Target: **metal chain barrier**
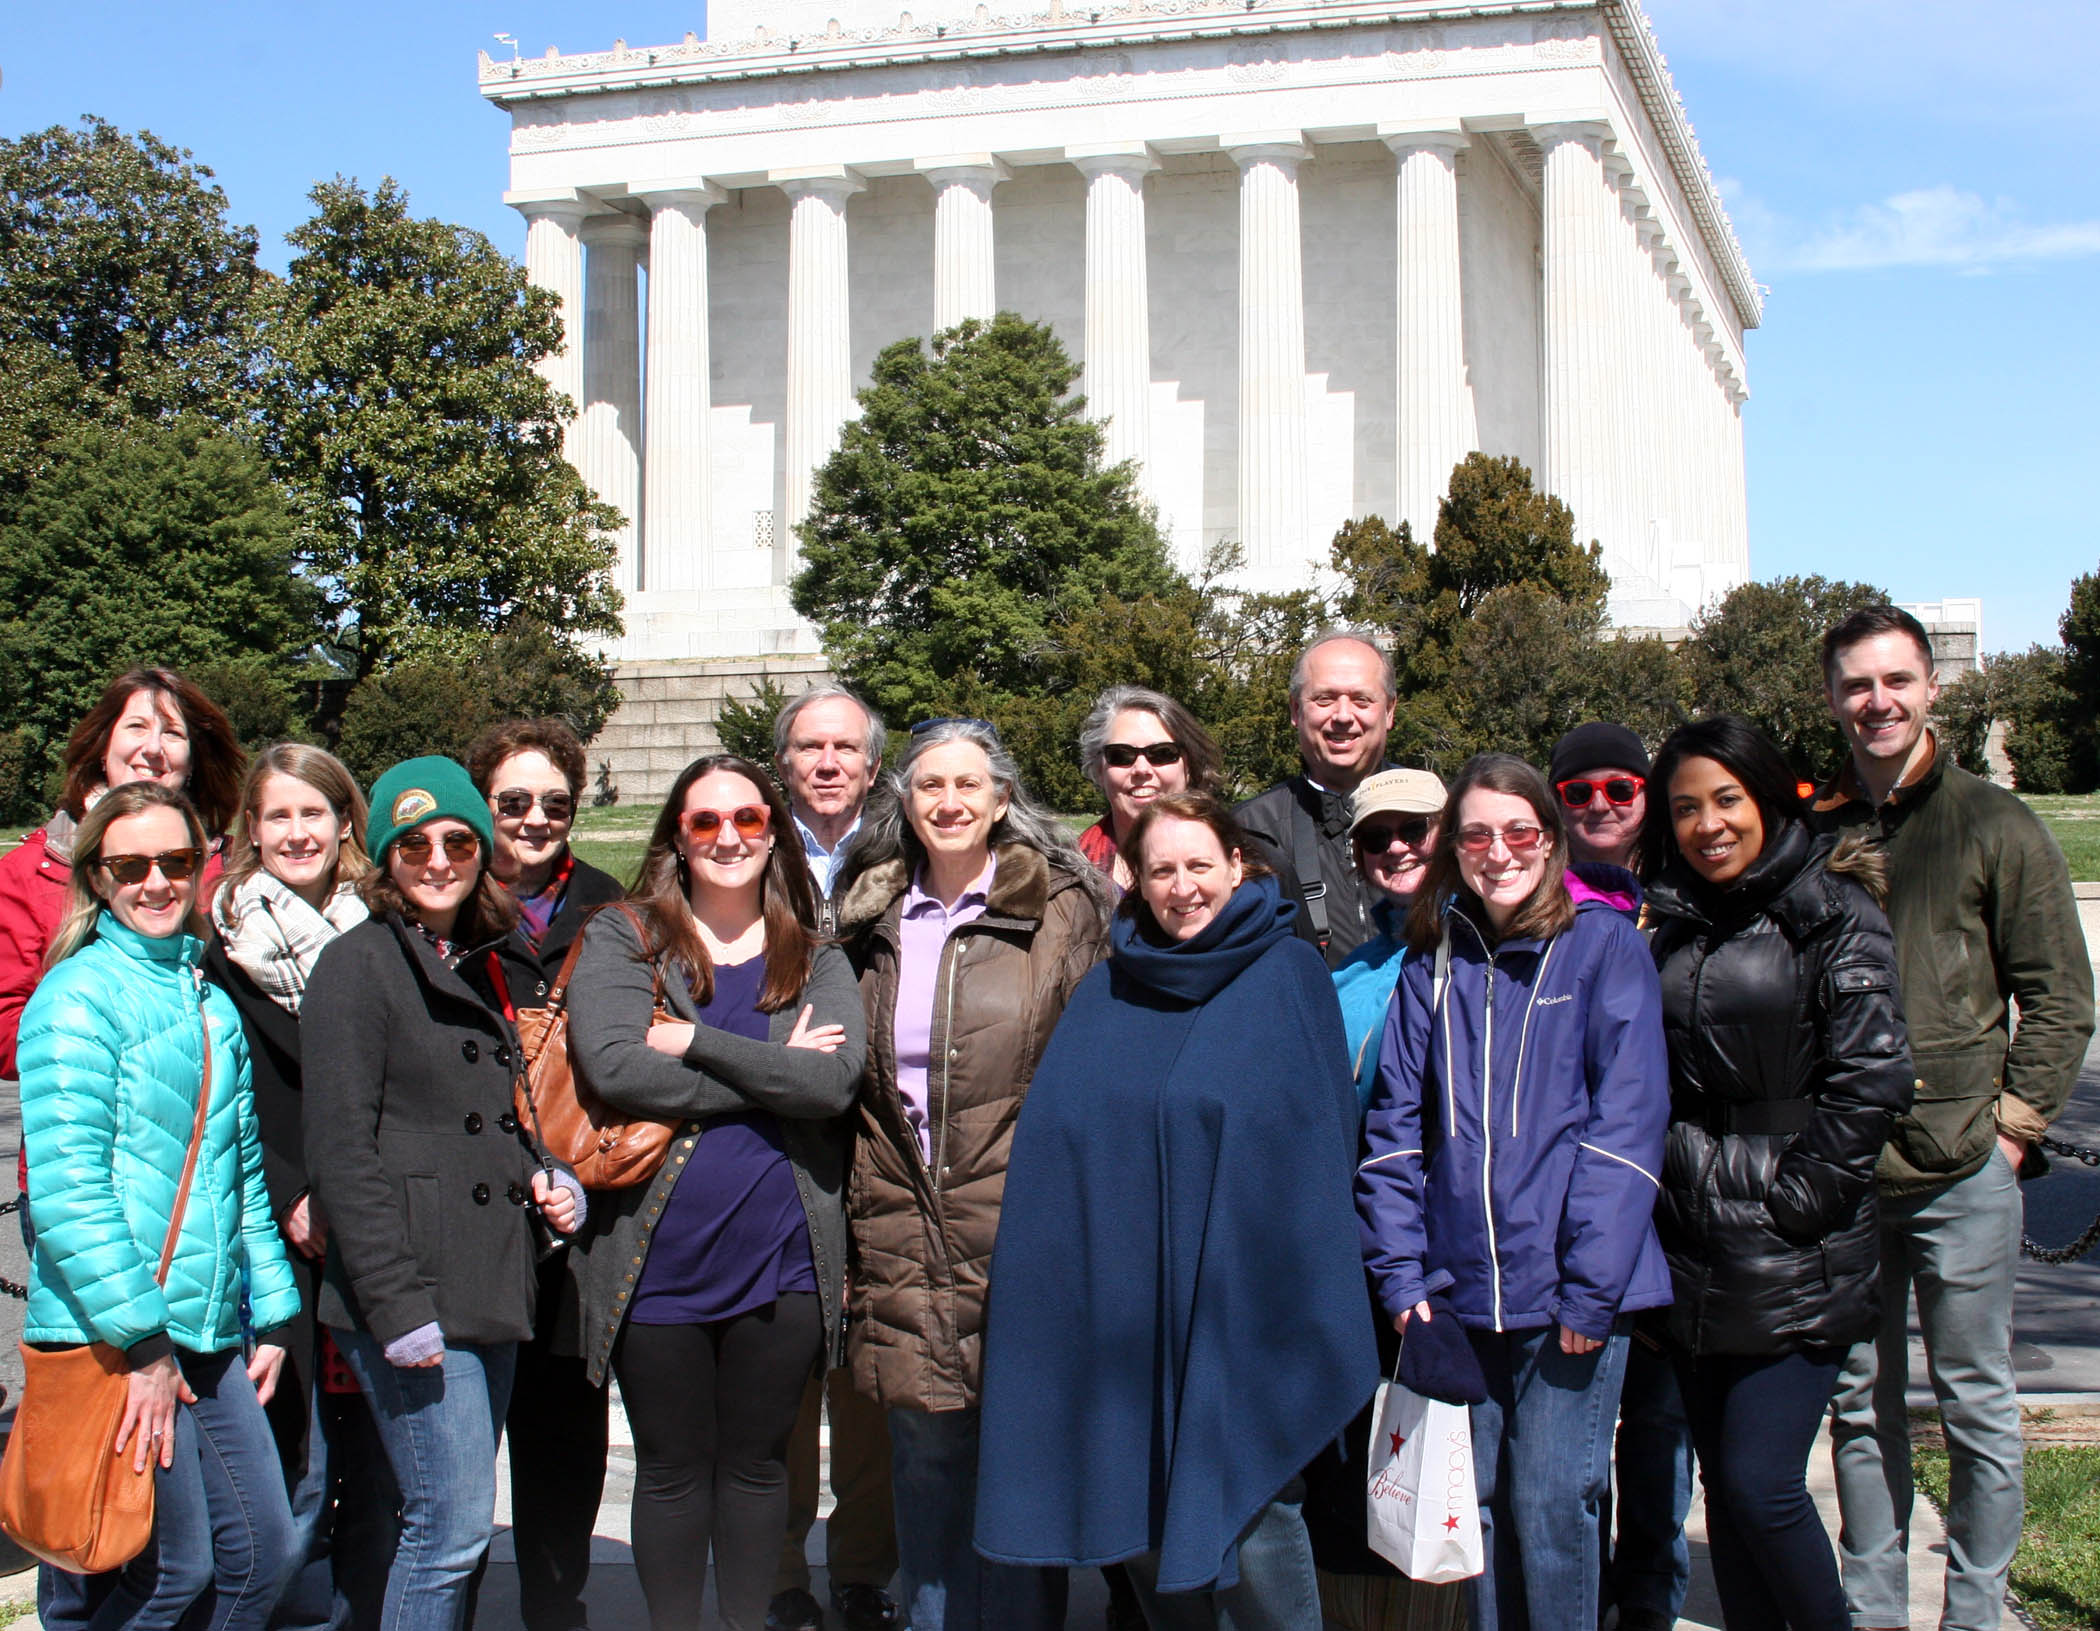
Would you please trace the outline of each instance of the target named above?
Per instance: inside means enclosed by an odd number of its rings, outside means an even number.
[[[2021,1248],[2023,1255],[2042,1263],[2058,1265],[2075,1261],[2087,1255],[2100,1241],[2100,1215],[2072,1243],[2060,1248],[2046,1248],[2023,1234]],[[2100,1168],[2100,1150],[2082,1147],[2045,1136],[2038,1141],[2040,1147],[2048,1153],[2075,1160],[2089,1167]]]
[[[28,1292],[27,1286],[0,1275],[0,1296],[21,1300],[25,1300]],[[0,1203],[0,1217],[19,1210],[25,1198],[19,1194],[12,1199]]]

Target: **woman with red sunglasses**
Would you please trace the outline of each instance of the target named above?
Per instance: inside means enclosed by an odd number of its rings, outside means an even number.
[[[1658,978],[1640,931],[1604,901],[1572,899],[1566,881],[1568,843],[1558,802],[1535,769],[1508,754],[1471,759],[1452,784],[1436,849],[1408,917],[1408,949],[1386,1028],[1356,1188],[1369,1270],[1386,1315],[1404,1330],[1411,1319],[1455,1319],[1479,1361],[1489,1397],[1472,1407],[1473,1446],[1488,1570],[1469,1584],[1469,1622],[1476,1630],[1597,1624],[1600,1509],[1609,1484],[1612,1432],[1634,1312],[1670,1301],[1670,1276],[1652,1221],[1670,1100]]]
[[[581,1345],[592,1383],[617,1375],[637,1447],[631,1542],[655,1631],[684,1631],[701,1623],[707,1556],[713,1550],[721,1622],[732,1631],[762,1631],[788,1518],[785,1454],[807,1381],[839,1362],[843,1331],[845,1124],[863,1066],[865,1026],[858,988],[843,952],[819,940],[814,888],[785,799],[762,769],[731,754],[699,759],[672,785],[626,907],[601,911],[586,928],[569,995],[571,1057],[587,1081],[614,1109],[681,1123],[662,1168],[648,1183],[595,1195],[593,1229],[581,1249]],[[660,1002],[671,1019],[651,1022]]]

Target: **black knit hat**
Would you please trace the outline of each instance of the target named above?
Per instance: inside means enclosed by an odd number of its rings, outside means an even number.
[[[1620,768],[1646,778],[1651,770],[1649,757],[1638,736],[1625,726],[1605,722],[1591,722],[1580,725],[1563,736],[1554,746],[1548,779],[1555,784],[1597,769]]]

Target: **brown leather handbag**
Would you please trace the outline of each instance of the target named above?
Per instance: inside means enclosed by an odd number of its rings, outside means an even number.
[[[119,1452],[116,1442],[128,1404],[130,1365],[122,1351],[102,1341],[50,1350],[20,1345],[25,1374],[23,1394],[0,1468],[0,1529],[30,1554],[64,1571],[96,1575],[122,1567],[144,1550],[153,1533],[156,1445],[143,1475],[134,1471],[132,1445]],[[164,1285],[180,1231],[206,1125],[212,1088],[211,1035],[205,1020],[203,1077],[189,1146],[155,1277]]]
[[[574,1069],[568,1044],[567,991],[584,940],[580,934],[565,958],[544,1008],[520,1010],[514,1015],[527,1063],[514,1085],[515,1113],[531,1127],[544,1154],[571,1170],[586,1189],[622,1189],[644,1184],[656,1175],[682,1122],[632,1115],[609,1106]],[[665,1006],[661,966],[656,968],[652,1025],[681,1023]],[[648,934],[638,911],[623,901],[614,907],[628,916],[646,947]]]

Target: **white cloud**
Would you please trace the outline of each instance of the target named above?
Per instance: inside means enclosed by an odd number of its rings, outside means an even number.
[[[1899,193],[1881,202],[1860,206],[1811,226],[1788,220],[1733,183],[1721,186],[1752,261],[1761,271],[1825,272],[1905,267],[1935,267],[1967,272],[2100,255],[2100,219],[2037,225],[2026,220],[2016,205],[1944,185]]]

